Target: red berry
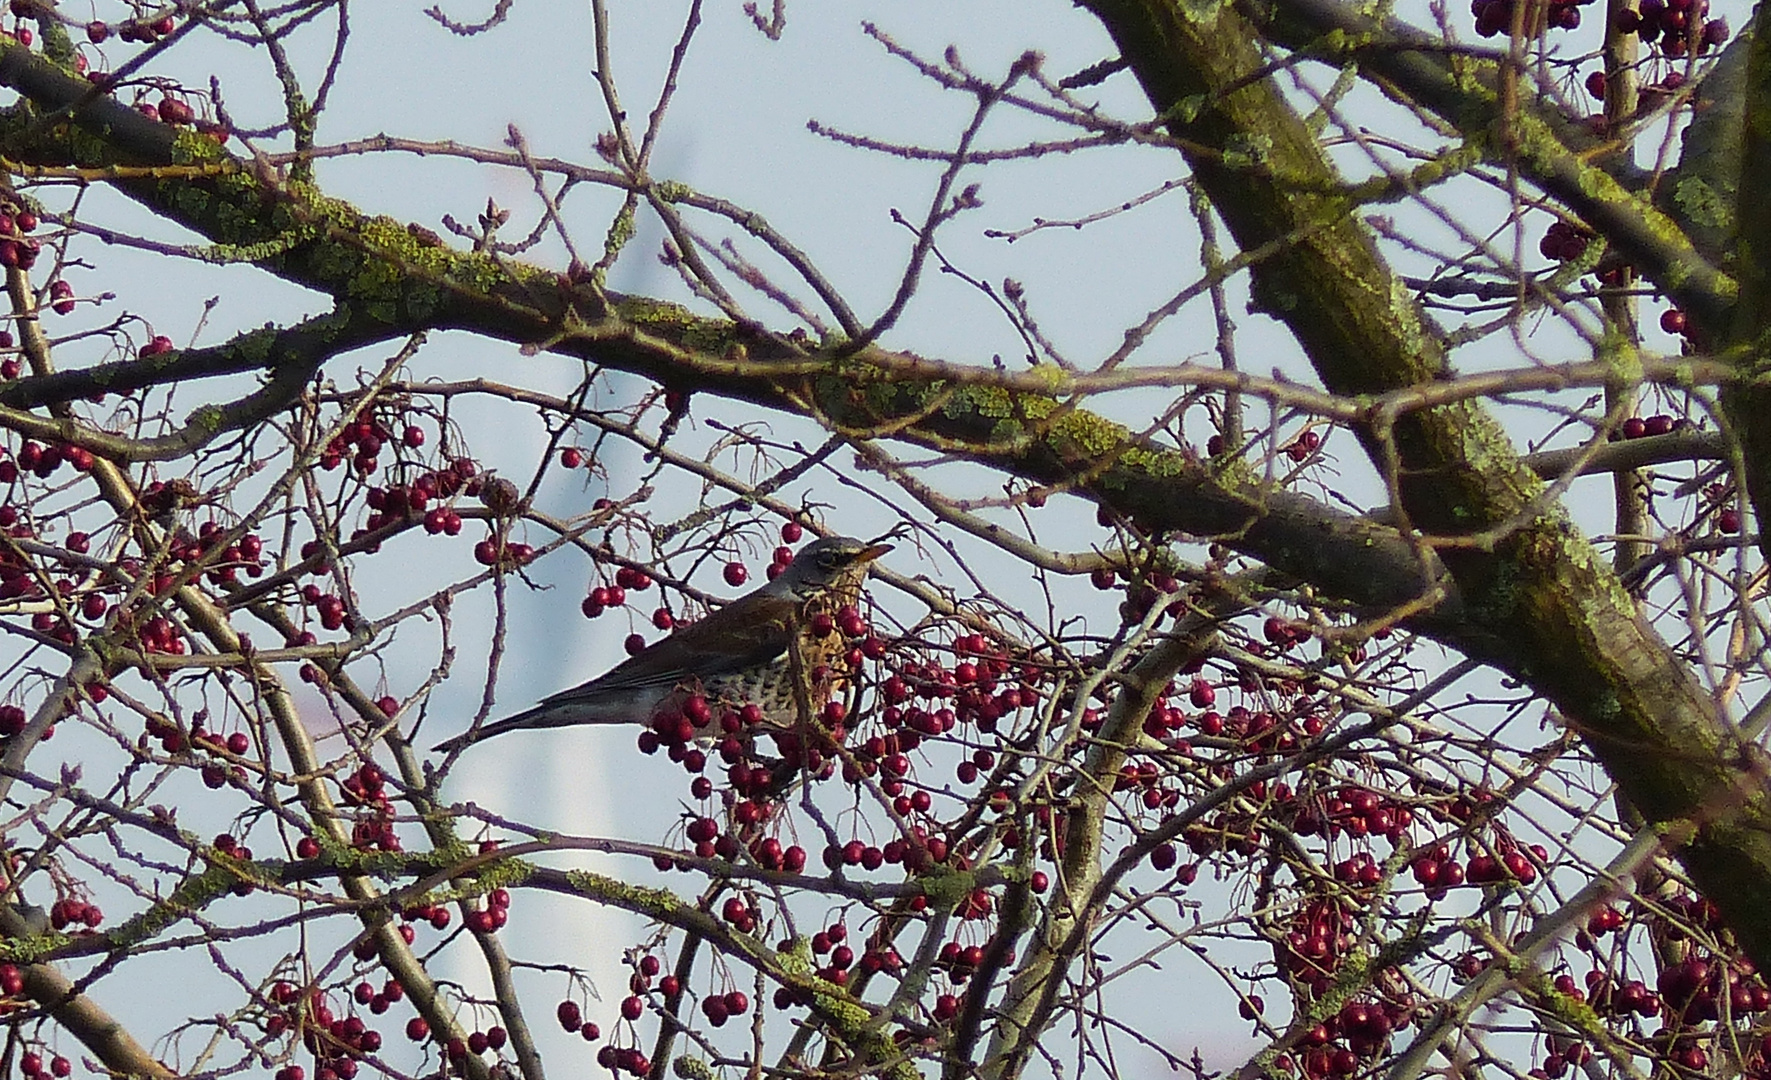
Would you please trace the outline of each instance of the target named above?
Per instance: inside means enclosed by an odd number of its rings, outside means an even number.
[[[1152,849],[1149,854],[1149,859],[1153,868],[1161,872],[1165,872],[1173,868],[1177,861],[1177,852],[1172,844],[1162,844]]]
[[[580,450],[574,447],[566,447],[560,451],[560,464],[567,469],[575,469],[581,466],[583,462],[583,456]]]
[[[578,1030],[582,1022],[582,1017],[579,1005],[574,1001],[567,999],[560,1002],[556,1011],[557,1019],[565,1030],[569,1032]]]
[[[748,579],[748,570],[742,562],[734,561],[726,564],[723,571],[724,580],[730,587],[742,587]]]
[[[421,1016],[414,1016],[408,1022],[405,1029],[407,1037],[414,1042],[421,1042],[429,1038],[430,1030],[427,1020]]]
[[[1669,334],[1683,334],[1687,326],[1687,317],[1683,311],[1676,308],[1666,310],[1662,313],[1659,321],[1662,329]]]
[[[160,101],[157,108],[161,120],[169,124],[178,125],[190,123],[195,117],[194,111],[189,104],[180,99],[164,95]]]

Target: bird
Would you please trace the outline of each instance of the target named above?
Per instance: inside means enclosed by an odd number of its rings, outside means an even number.
[[[757,706],[761,723],[778,730],[796,727],[800,714],[794,682],[804,677],[812,707],[820,708],[841,689],[847,644],[820,615],[833,617],[845,606],[857,603],[869,565],[892,548],[892,544],[830,535],[806,545],[774,579],[636,653],[604,675],[549,696],[525,711],[472,729],[437,745],[435,751],[450,753],[510,731],[602,724],[650,724],[679,715],[688,704],[698,728],[708,725],[713,707]],[[813,679],[820,668],[828,668],[826,678]],[[691,702],[698,698],[707,710]]]

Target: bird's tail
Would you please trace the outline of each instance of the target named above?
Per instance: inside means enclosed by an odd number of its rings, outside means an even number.
[[[452,753],[489,738],[512,731],[549,728],[587,724],[628,723],[635,719],[630,710],[600,707],[574,700],[549,699],[527,710],[493,722],[480,725],[432,747],[435,752]]]
[[[571,721],[554,717],[556,711],[537,707],[499,720],[474,727],[464,733],[435,745],[433,751],[451,754],[483,740],[511,731],[559,726]]]
[[[452,754],[482,740],[504,732],[522,728],[525,724],[518,722],[522,717],[511,717],[506,719],[479,726],[437,744],[432,748],[433,752]]]

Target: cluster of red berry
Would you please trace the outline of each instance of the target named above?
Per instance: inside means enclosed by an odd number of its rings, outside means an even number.
[[[1660,436],[1688,429],[1691,425],[1686,418],[1673,416],[1669,414],[1655,414],[1647,417],[1633,416],[1624,420],[1617,429],[1617,437],[1626,440]]]
[[[1356,998],[1345,1003],[1339,1011],[1304,1032],[1300,1041],[1301,1061],[1295,1053],[1281,1054],[1274,1064],[1287,1072],[1297,1069],[1310,1080],[1349,1076],[1388,1050],[1393,1034],[1411,1027],[1414,1021],[1412,995],[1400,993],[1379,999]],[[1258,1015],[1256,995],[1249,995],[1245,1012]]]
[[[1509,30],[1514,19],[1515,7],[1514,0],[1472,0],[1471,11],[1475,19],[1475,30],[1481,37],[1492,37]],[[1581,20],[1579,9],[1593,0],[1550,0],[1543,13],[1544,28],[1570,30],[1578,28]],[[1535,33],[1538,27],[1526,26],[1527,33]]]
[[[464,520],[454,502],[457,496],[476,497],[483,493],[476,462],[462,456],[439,468],[421,470],[407,482],[366,487],[363,503],[370,511],[350,536],[350,542],[373,555],[387,534],[419,523],[428,535],[460,535]],[[328,445],[320,459],[322,469],[337,469],[348,454],[357,472],[366,475],[378,469],[377,455],[386,443],[387,429],[374,421],[359,421]],[[475,558],[487,565],[497,562],[501,550],[509,560],[533,558],[533,548],[512,542],[501,547],[489,539],[475,546]],[[324,544],[317,538],[304,543],[299,552],[310,573],[321,574],[331,572]],[[408,427],[399,445],[412,450],[424,445],[423,430],[415,425]]]
[[[1539,251],[1544,257],[1560,261],[1572,261],[1584,256],[1593,239],[1593,234],[1570,222],[1558,219],[1550,224],[1539,244]],[[1598,73],[1602,81],[1603,75]]]
[[[1290,918],[1289,925],[1281,940],[1280,962],[1286,973],[1311,995],[1318,996],[1330,986],[1335,973],[1356,945],[1353,935],[1354,918],[1337,897],[1315,897],[1300,905]]]
[[[50,910],[50,922],[53,929],[60,931],[76,928],[88,931],[95,929],[103,923],[103,911],[88,898],[72,895],[59,898],[53,903]]]
[[[46,1068],[43,1054],[36,1050],[28,1050],[19,1055],[19,1073],[22,1080],[64,1080],[71,1075],[73,1066],[70,1059],[59,1054],[51,1055]],[[0,989],[3,989],[6,981],[0,972]]]
[[[0,484],[17,482],[22,473],[29,473],[40,479],[49,479],[65,462],[80,471],[89,471],[95,462],[92,454],[84,448],[69,444],[57,443],[42,444],[27,439],[20,446],[15,457],[4,458],[5,450],[0,448]]]
[[[1637,10],[1624,9],[1618,13],[1616,25],[1620,33],[1636,33],[1644,44],[1658,44],[1660,52],[1669,58],[1682,58],[1694,47],[1698,53],[1724,44],[1732,32],[1725,18],[1707,19],[1709,0],[1642,0]]]
[[[351,842],[353,847],[363,851],[375,850],[394,852],[403,850],[394,826],[395,808],[389,796],[386,773],[375,762],[365,762],[354,772],[345,778],[341,785],[344,804],[362,811],[352,825]]]
[[[300,988],[288,980],[280,980],[270,987],[267,996],[274,1009],[265,1020],[266,1031],[275,1038],[292,1029],[299,1030],[303,1044],[315,1061],[315,1080],[355,1080],[362,1057],[380,1052],[383,1037],[358,1015],[337,1016],[325,992],[317,988],[304,995]],[[305,1080],[306,1072],[300,1064],[291,1063],[280,1067],[275,1080]],[[396,1001],[405,994],[402,988],[390,980],[389,989]]]
[[[246,770],[235,760],[247,753],[251,745],[249,736],[243,731],[236,731],[226,736],[204,730],[201,720],[194,720],[188,742],[194,751],[199,750],[218,756],[221,760],[203,762],[200,774],[206,787],[217,790],[231,781],[243,785],[247,778]],[[147,726],[149,736],[161,737],[163,746],[167,744],[166,733],[167,728],[177,729],[170,721],[156,719]],[[217,842],[218,849],[228,850],[232,843],[231,836],[226,844]],[[237,857],[250,858],[249,854]]]
[[[0,705],[0,738],[10,738],[23,732],[27,724],[27,715],[21,707],[14,705]]]
[[[599,1049],[596,1058],[597,1064],[603,1068],[616,1073],[625,1072],[634,1077],[645,1077],[651,1073],[651,1062],[644,1052],[635,1047],[618,1047],[612,1044],[606,1044]]]
[[[578,1033],[587,1041],[593,1042],[600,1038],[600,1030],[596,1024],[584,1021],[581,1008],[576,1001],[568,999],[561,1001],[556,1010],[556,1016],[563,1029],[570,1033]]]
[[[628,591],[641,592],[650,587],[652,580],[645,572],[626,566],[619,566],[615,573],[615,583],[611,585],[599,585],[591,589],[580,607],[586,618],[599,618],[607,609],[623,607],[626,603]],[[645,647],[644,639],[640,638],[636,649],[630,639],[627,647],[630,655]]]
[[[12,203],[0,204],[0,266],[11,267],[28,270],[34,266],[41,252],[41,241],[28,235],[36,230],[41,222],[35,210]]]
[[[378,456],[381,450],[394,442],[394,432],[389,422],[377,415],[373,409],[365,408],[352,423],[348,425],[328,442],[320,457],[320,468],[329,471],[337,469],[348,456],[358,474],[367,475],[378,469]],[[399,445],[414,451],[424,446],[426,438],[423,428],[415,424],[408,424],[400,432]],[[471,469],[459,478],[464,481],[474,475]]]
[[[137,111],[150,119],[176,126],[192,122],[195,118],[195,110],[182,98],[166,92],[157,104],[144,98],[138,100],[134,106]]]
[[[220,854],[243,863],[251,862],[253,855],[251,849],[238,839],[229,833],[217,834],[212,843],[213,848]],[[231,888],[232,893],[237,896],[248,896],[254,891],[254,885],[248,880],[241,879],[235,881]]]
[[[174,15],[167,14],[148,19],[127,20],[116,25],[115,32],[121,41],[132,43],[152,43],[172,33],[177,28]],[[92,20],[86,24],[86,36],[92,44],[101,44],[111,36],[113,28],[102,20]],[[14,0],[12,8],[15,15],[30,14],[31,0]]]

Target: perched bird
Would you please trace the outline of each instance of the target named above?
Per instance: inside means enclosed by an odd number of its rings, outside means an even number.
[[[698,695],[710,705],[757,705],[765,724],[781,729],[794,726],[799,715],[794,692],[794,651],[817,709],[841,689],[846,642],[819,619],[857,601],[868,565],[891,548],[890,544],[829,536],[807,545],[775,579],[653,644],[596,679],[549,696],[531,709],[471,730],[438,745],[436,751],[451,752],[493,736],[515,730],[596,724],[649,723]],[[825,677],[814,682],[810,675],[822,666],[830,669]],[[797,634],[799,649],[789,649]]]

